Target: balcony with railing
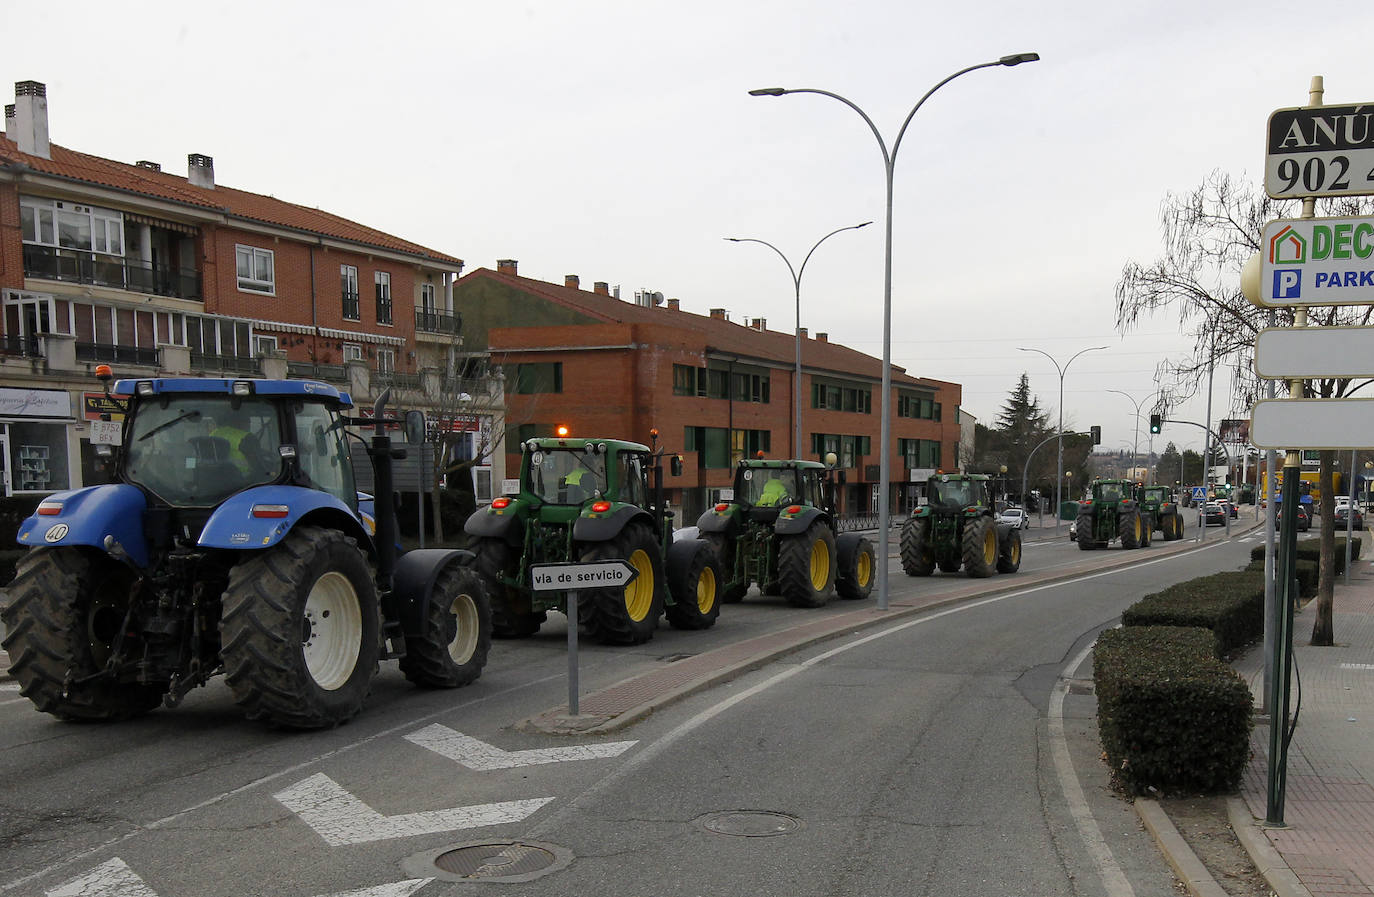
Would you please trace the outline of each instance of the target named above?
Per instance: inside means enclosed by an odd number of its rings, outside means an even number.
[[[343,364],[332,364],[292,361],[287,363],[288,377],[292,379],[307,379],[335,383],[347,383],[347,375]]]
[[[224,355],[190,352],[190,364],[194,370],[204,372],[243,374],[260,376],[263,371],[260,359],[252,357]]]
[[[100,363],[109,363],[155,367],[160,365],[160,351],[155,348],[143,348],[83,342],[76,342],[75,347],[75,354],[77,362]]]
[[[31,277],[90,285],[193,300],[202,300],[200,272],[188,269],[178,269],[128,258],[26,243],[23,247],[24,275]]]
[[[417,309],[415,313],[415,329],[417,333],[434,334],[446,336],[455,336],[461,333],[462,325],[462,314],[450,314],[432,311]]]
[[[25,336],[18,334],[6,334],[0,338],[0,354],[5,357],[38,358],[43,357],[43,353],[39,338],[34,335]]]
[[[371,373],[370,379],[374,390],[389,387],[399,390],[422,390],[422,382],[421,375],[404,373],[389,370],[383,371],[379,370]]]

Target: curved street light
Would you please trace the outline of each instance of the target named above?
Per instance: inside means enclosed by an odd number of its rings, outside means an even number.
[[[879,524],[880,558],[887,558],[889,518],[891,411],[891,302],[893,182],[895,159],[903,137],[911,120],[927,99],[941,87],[958,77],[978,69],[996,66],[1012,66],[1039,60],[1038,53],[1029,52],[1004,56],[997,60],[966,67],[948,76],[925,93],[908,114],[901,127],[890,152],[881,134],[872,120],[861,108],[847,98],[829,91],[811,88],[789,89],[778,87],[754,89],[747,92],[752,96],[777,96],[806,93],[822,95],[839,101],[857,113],[868,126],[877,140],[883,157],[886,179],[886,190],[883,334],[880,417]],[[877,608],[884,611],[888,609],[888,564],[878,563],[877,575],[878,595]]]
[[[1029,351],[1039,353],[1050,359],[1055,366],[1059,373],[1059,420],[1057,428],[1060,434],[1058,445],[1058,456],[1056,480],[1055,533],[1057,539],[1060,522],[1062,502],[1063,458],[1062,436],[1063,432],[1063,386],[1065,373],[1074,360],[1081,355],[1089,351],[1104,350],[1109,347],[1088,347],[1076,353],[1061,367],[1055,358],[1043,350],[1035,348],[1017,347],[1021,351]]]
[[[843,231],[860,229],[872,223],[867,221],[860,224],[839,228],[825,235],[813,245],[799,268],[795,268],[783,252],[769,242],[755,238],[743,238],[725,237],[728,242],[755,242],[766,246],[779,255],[787,266],[794,282],[796,310],[794,393],[794,421],[792,450],[790,457],[799,459],[802,442],[802,368],[800,314],[800,284],[806,265],[814,251],[828,238]]]

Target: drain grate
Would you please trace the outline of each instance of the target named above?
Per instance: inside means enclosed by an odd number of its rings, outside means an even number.
[[[755,810],[738,810],[711,814],[699,818],[697,822],[700,826],[710,831],[722,834],[745,837],[767,837],[788,834],[801,828],[802,824],[798,818],[782,812]]]
[[[541,842],[497,841],[468,843],[429,851],[407,859],[403,865],[412,874],[456,882],[520,882],[529,881],[566,867],[572,860],[572,854],[563,848]]]

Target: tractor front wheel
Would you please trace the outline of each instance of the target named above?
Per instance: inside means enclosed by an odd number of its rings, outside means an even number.
[[[491,607],[483,580],[472,568],[453,564],[440,574],[431,591],[421,635],[406,637],[406,653],[398,665],[408,681],[424,687],[451,688],[467,685],[479,678],[486,662],[491,643],[492,631]]]
[[[623,558],[637,571],[637,575],[627,586],[584,590],[578,595],[579,625],[589,638],[607,644],[639,644],[651,639],[663,612],[664,577],[659,545],[646,524],[630,522],[615,539],[584,547],[580,560],[584,563]]]
[[[1003,574],[1018,572],[1022,557],[1022,542],[1019,529],[1013,528],[1008,530],[999,547],[997,565],[997,572]]]
[[[8,589],[10,601],[3,614],[7,634],[3,644],[11,659],[10,673],[20,686],[20,694],[29,699],[37,709],[62,719],[77,721],[106,721],[127,719],[147,712],[158,706],[167,684],[145,684],[120,680],[116,675],[96,676],[108,663],[123,627],[132,585],[127,569],[94,550],[73,548],[39,548],[30,550],[19,562],[17,574]],[[125,649],[140,648],[131,637]]]
[[[722,576],[717,554],[711,546],[701,540],[686,540],[670,545],[667,560],[667,575],[669,591],[674,603],[665,607],[665,615],[671,626],[682,630],[704,630],[714,625],[720,613]]]
[[[778,561],[780,591],[785,600],[793,606],[811,608],[824,606],[829,600],[835,581],[836,570],[834,537],[830,528],[820,520],[816,520],[802,534],[784,537],[780,541]]]
[[[336,726],[360,712],[377,671],[380,648],[378,599],[368,563],[354,540],[339,531],[300,525],[278,546],[247,557],[232,568],[223,598],[220,627],[226,683],[250,719],[260,719],[277,726],[305,729]]]
[[[1090,509],[1083,509],[1076,517],[1075,525],[1077,546],[1083,551],[1094,550],[1098,547],[1095,536],[1093,515]]]
[[[990,576],[996,567],[998,556],[998,546],[995,520],[992,516],[984,515],[965,522],[962,544],[962,562],[967,576],[975,578],[984,578]]]
[[[743,573],[737,568],[735,554],[735,540],[723,533],[705,533],[701,537],[714,551],[718,559],[721,576],[719,583],[721,591],[720,600],[724,603],[738,603],[746,596],[749,586],[749,581],[736,582],[733,578]]]
[[[903,525],[900,536],[900,559],[904,572],[910,576],[930,576],[935,568],[935,551],[930,539],[931,522],[929,518],[909,518]]]
[[[485,581],[489,593],[493,636],[497,638],[526,638],[535,634],[546,619],[546,612],[516,611],[516,603],[522,599],[520,593],[505,584],[504,579],[515,575],[519,566],[516,550],[500,538],[481,538],[475,548],[475,568]]]
[[[857,533],[844,533],[837,538],[838,570],[836,580],[836,592],[844,600],[861,600],[867,598],[871,592],[876,577],[876,559],[872,545],[867,538]]]

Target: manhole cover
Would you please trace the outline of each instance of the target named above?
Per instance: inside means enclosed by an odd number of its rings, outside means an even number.
[[[766,837],[787,834],[797,830],[802,826],[801,821],[793,816],[776,811],[740,810],[712,814],[698,818],[698,824],[710,831],[722,834],[746,837]]]
[[[572,860],[571,852],[563,848],[540,842],[498,841],[461,844],[430,851],[407,858],[403,863],[404,870],[418,877],[431,877],[453,882],[522,882],[534,879],[566,867]]]

